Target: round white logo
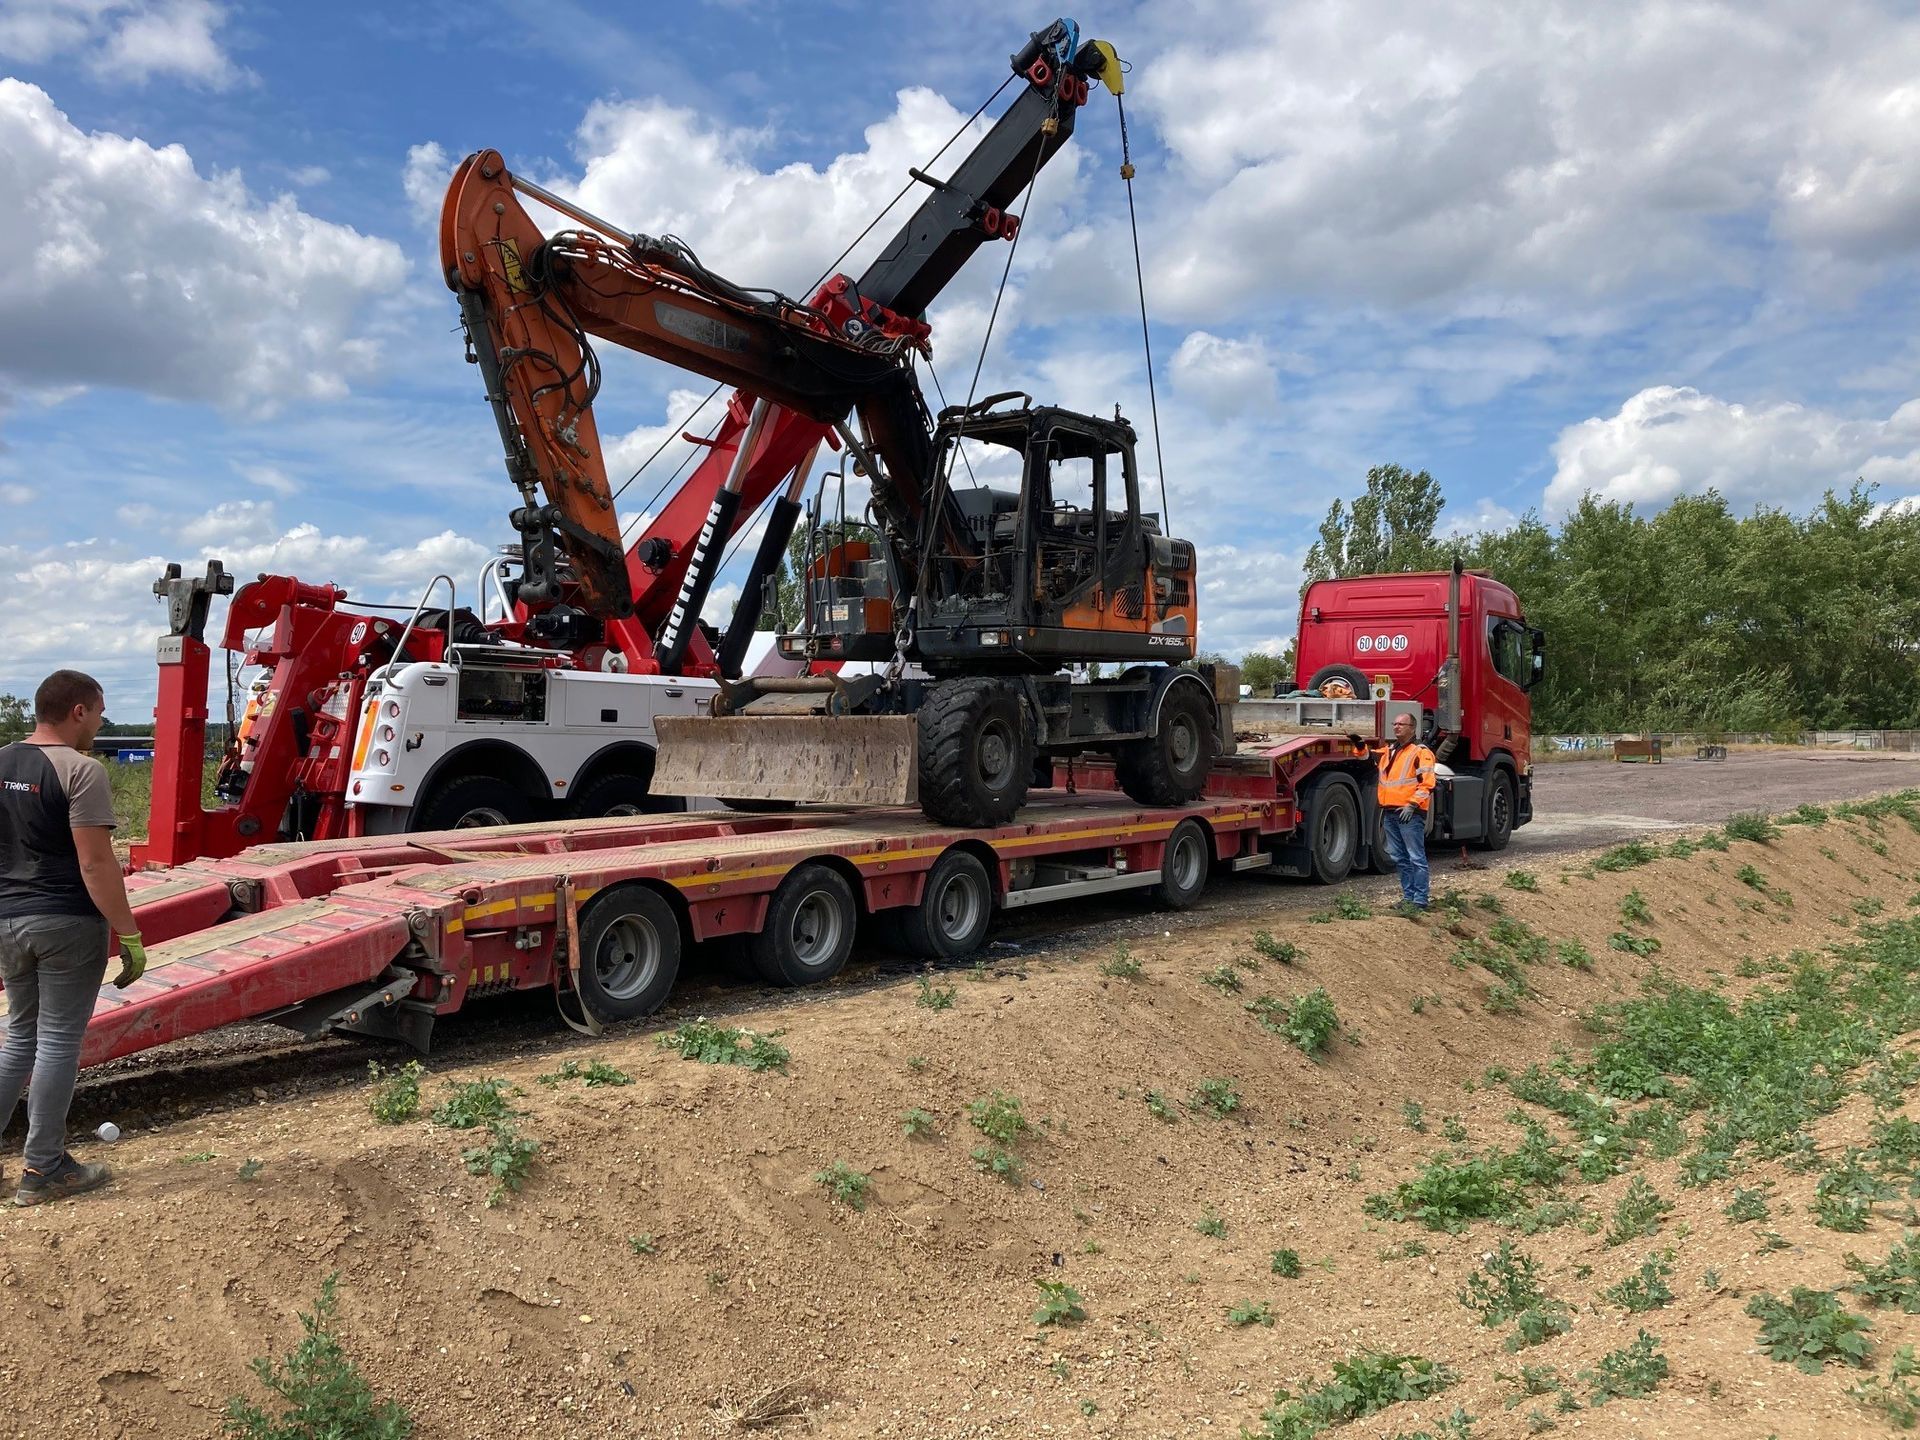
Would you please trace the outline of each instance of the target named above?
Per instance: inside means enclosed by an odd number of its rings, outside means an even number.
[[[368,627],[366,621],[360,621],[352,628],[349,638],[349,644],[356,645],[363,641],[367,633]]]
[[[1409,642],[1406,634],[1395,634],[1392,638],[1392,649],[1396,652],[1403,652],[1407,650]]]
[[[1377,650],[1384,652],[1390,649],[1391,645],[1391,637],[1384,633],[1374,637],[1374,645]]]
[[[1358,652],[1363,654],[1372,652],[1374,645],[1373,637],[1365,635],[1357,636],[1356,647]]]

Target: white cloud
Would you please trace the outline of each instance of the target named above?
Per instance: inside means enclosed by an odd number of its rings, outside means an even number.
[[[91,540],[59,546],[0,545],[0,562],[17,580],[0,597],[0,692],[26,694],[50,669],[73,665],[101,678],[117,719],[131,721],[144,715],[154,696],[153,646],[165,618],[150,589],[164,559],[116,542]],[[313,583],[332,582],[349,590],[348,602],[412,604],[431,575],[443,572],[458,577],[464,589],[490,551],[479,542],[449,529],[397,544],[391,535],[328,534],[309,522],[284,527],[266,502],[231,502],[174,529],[167,558],[181,560],[186,573],[200,573],[208,557],[220,558],[243,585],[259,572],[291,574]],[[46,606],[45,595],[86,596],[85,604]],[[224,606],[217,606],[207,633],[216,636],[224,622]],[[149,510],[141,518],[150,527],[158,519]]]
[[[9,482],[0,485],[0,503],[15,506],[27,505],[37,499],[38,492],[24,484]]]
[[[0,187],[30,202],[0,209],[0,245],[14,260],[0,274],[0,372],[30,386],[119,385],[162,396],[209,401],[235,411],[295,399],[333,399],[375,368],[378,346],[362,332],[366,309],[401,286],[407,269],[396,246],[307,214],[287,195],[261,203],[234,172],[203,177],[181,145],[155,148],[139,138],[79,131],[36,86],[0,77]]]
[[[1278,371],[1265,343],[1259,339],[1229,339],[1198,330],[1188,333],[1170,361],[1170,374],[1176,390],[1190,397],[1204,412],[1219,417],[1257,411],[1270,407],[1278,396]]]
[[[258,464],[241,467],[241,475],[250,486],[266,490],[283,498],[290,497],[302,489],[301,483],[278,467],[272,465]]]
[[[1659,386],[1631,396],[1612,417],[1591,418],[1564,430],[1552,449],[1558,466],[1544,496],[1549,514],[1564,514],[1585,494],[1654,508],[1679,495],[1712,487],[1736,501],[1803,508],[1830,488],[1843,490],[1858,479],[1908,490],[1920,485],[1920,399],[1906,403],[1885,420],[1851,418],[1790,402],[1750,406],[1722,400],[1688,387]]]
[[[418,222],[424,225],[437,224],[445,194],[453,169],[453,163],[446,151],[439,143],[431,141],[411,146],[408,150],[402,173],[403,190]]]
[[[1161,32],[1135,41],[1137,105],[1156,123],[1176,162],[1147,193],[1163,223],[1149,225],[1150,294],[1164,313],[1192,320],[1243,313],[1250,302],[1280,296],[1404,305],[1505,297],[1551,308],[1644,300],[1680,285],[1755,283],[1768,231],[1800,249],[1884,260],[1920,245],[1920,159],[1909,142],[1920,107],[1920,25],[1911,13],[1866,4],[1674,3],[1406,6],[1394,0],[1361,0],[1341,6],[1224,5],[1200,28],[1183,12],[1143,16]],[[1282,57],[1255,81],[1246,79],[1247,54]]]
[[[213,88],[227,88],[248,77],[227,55],[216,34],[226,19],[225,7],[206,0],[0,0],[0,56],[36,65],[76,52],[100,79],[142,84],[156,77],[178,78]]]

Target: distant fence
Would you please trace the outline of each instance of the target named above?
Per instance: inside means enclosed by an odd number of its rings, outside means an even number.
[[[1535,745],[1542,752],[1594,753],[1603,756],[1610,756],[1615,738],[1657,738],[1672,753],[1687,753],[1704,744],[1770,744],[1849,748],[1868,751],[1920,751],[1920,730],[1834,730],[1790,733],[1740,732],[1623,732],[1617,734],[1551,735],[1537,737]]]

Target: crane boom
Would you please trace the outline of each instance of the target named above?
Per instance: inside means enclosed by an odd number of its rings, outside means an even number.
[[[909,362],[928,339],[923,313],[980,245],[1017,234],[1020,219],[1007,209],[1072,134],[1074,115],[1106,56],[1064,18],[1034,34],[1009,61],[1026,86],[945,181],[918,174],[931,191],[857,280],[835,274],[805,303],[738,287],[706,268],[684,243],[629,233],[510,173],[497,150],[471,154],[455,172],[442,208],[441,249],[446,282],[458,293],[471,356],[480,365],[521,505],[512,513],[526,562],[517,600],[552,637],[578,635],[581,612],[602,624],[635,670],[711,668],[711,655],[693,627],[728,538],[856,409],[888,474],[876,477],[876,500],[908,518],[924,498],[930,426]],[[600,375],[590,337],[607,340],[737,388],[699,466],[625,551],[592,408]],[[564,213],[579,226],[545,235],[521,197]],[[783,545],[798,507],[789,505],[762,543]]]

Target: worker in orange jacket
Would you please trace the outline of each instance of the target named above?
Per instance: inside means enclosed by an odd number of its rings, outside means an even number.
[[[1426,821],[1432,799],[1436,761],[1433,752],[1416,739],[1414,716],[1404,712],[1394,717],[1392,744],[1374,744],[1379,771],[1377,799],[1382,812],[1382,827],[1388,859],[1395,865],[1402,887],[1402,906],[1420,910],[1429,909],[1429,868],[1425,850]]]

